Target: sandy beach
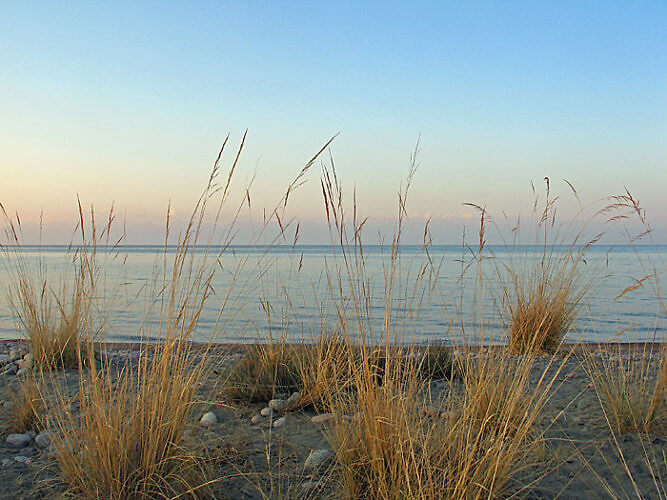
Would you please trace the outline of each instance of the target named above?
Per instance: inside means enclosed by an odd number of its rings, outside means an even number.
[[[629,359],[642,356],[646,345],[574,345],[570,354],[536,357],[531,374],[531,383],[537,383],[544,374],[560,368],[550,399],[537,421],[537,427],[544,435],[544,448],[534,462],[514,474],[504,496],[518,495],[523,498],[605,498],[610,496],[656,498],[656,477],[664,493],[666,441],[664,434],[646,435],[631,433],[617,438],[610,431],[588,372],[584,352],[594,351],[593,358],[602,360],[619,355]],[[197,390],[197,404],[192,410],[186,433],[188,445],[201,449],[217,472],[217,482],[211,486],[217,498],[261,498],[265,497],[332,498],[336,496],[335,461],[327,435],[330,415],[313,409],[281,412],[268,417],[257,417],[267,404],[231,400],[221,395],[221,372],[239,362],[246,348],[240,345],[219,345],[209,355],[209,361],[217,367]],[[52,447],[34,431],[20,445],[8,443],[5,431],[0,448],[0,482],[3,486],[3,498],[54,498],[67,489],[59,476]],[[124,366],[135,364],[141,344],[115,344],[106,346],[102,364],[119,373]],[[438,409],[449,391],[460,391],[460,381],[432,380],[426,387],[424,412],[432,412],[431,418],[441,418]],[[79,376],[76,369],[51,373],[49,381],[65,387],[73,397],[78,390]],[[3,413],[7,413],[10,394],[21,382],[21,377],[6,372],[0,385],[0,398],[4,403]],[[5,341],[0,346],[0,356],[27,352],[25,345],[18,341]],[[479,347],[467,355],[476,357],[497,356],[501,351],[500,346],[489,349]],[[216,421],[205,425],[200,422],[200,416],[212,411]],[[647,346],[655,351],[651,363],[657,364],[660,353],[658,344]],[[77,412],[77,405],[74,398],[69,410]],[[42,433],[54,433],[55,429],[45,429]],[[2,369],[6,371],[10,363],[4,362]],[[321,465],[314,466],[321,454]],[[290,394],[275,394],[285,398]],[[348,425],[356,425],[351,418]]]

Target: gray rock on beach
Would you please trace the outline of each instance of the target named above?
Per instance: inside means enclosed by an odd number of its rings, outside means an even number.
[[[35,443],[38,448],[47,448],[51,445],[52,436],[51,432],[47,431],[43,431],[34,438]]]
[[[288,405],[288,403],[283,399],[273,399],[269,401],[268,406],[274,410],[277,411],[281,411],[285,409]]]
[[[286,402],[288,406],[291,406],[299,402],[301,398],[301,394],[298,392],[294,392],[287,400]]]
[[[212,412],[207,412],[201,417],[200,422],[203,425],[211,425],[216,424],[218,420],[216,415]]]
[[[9,434],[6,439],[6,442],[13,446],[20,448],[24,448],[30,444],[32,440],[32,436],[26,433],[24,434],[15,433],[13,434]]]
[[[324,423],[330,420],[334,417],[334,413],[323,413],[312,417],[311,420],[314,423]]]
[[[333,456],[332,451],[327,449],[321,449],[319,450],[312,450],[306,459],[304,463],[304,470],[314,470],[319,468],[326,464]]]
[[[261,423],[263,419],[262,415],[256,414],[258,415],[254,415],[251,419],[251,423],[256,425],[257,424]]]
[[[279,428],[284,427],[284,426],[286,422],[286,417],[282,417],[277,419],[273,422],[273,427],[275,428]]]
[[[260,412],[260,414],[264,417],[270,417],[274,415],[275,413],[274,409],[270,407],[264,407]]]

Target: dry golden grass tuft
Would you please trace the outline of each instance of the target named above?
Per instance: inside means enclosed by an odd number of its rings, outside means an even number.
[[[332,398],[336,399],[350,389],[350,384],[357,356],[356,349],[340,336],[332,334],[324,334],[313,345],[303,346],[295,351],[295,360],[294,364],[299,381],[299,389],[301,397],[295,405],[300,408],[313,407],[319,410],[329,411]]]
[[[33,356],[33,363],[36,369],[47,371],[60,368],[69,369],[77,368],[78,364],[82,338],[81,330],[82,312],[84,298],[79,288],[72,295],[71,300],[65,303],[52,294],[44,281],[39,294],[35,293],[28,278],[24,275],[21,280],[19,289],[20,305],[17,309],[17,314],[31,352]]]
[[[500,312],[507,329],[508,346],[514,353],[523,354],[552,353],[556,351],[573,325],[596,279],[596,270],[586,267],[586,253],[591,246],[600,240],[604,233],[587,238],[589,221],[583,219],[583,210],[568,224],[557,224],[556,219],[559,197],[551,195],[550,180],[545,178],[546,185],[544,201],[540,205],[539,196],[534,192],[532,223],[526,229],[518,218],[514,226],[505,230],[498,227],[483,206],[469,204],[480,212],[479,248],[474,260],[481,266],[482,262],[490,258],[495,262],[495,278],[500,284]],[[500,256],[486,248],[486,234],[488,225],[495,227],[506,251],[506,256]],[[570,183],[565,181],[579,203],[578,195]],[[537,251],[523,249],[526,243],[531,243]],[[505,239],[508,233],[513,235],[512,243],[507,243]],[[482,284],[484,278],[480,270],[478,278]],[[527,229],[528,235],[522,234]]]
[[[419,364],[419,368],[422,376],[431,379],[450,379],[460,375],[463,370],[461,363],[455,361],[452,356],[448,347],[443,345],[433,344],[429,344],[424,351]]]
[[[25,336],[33,356],[33,364],[38,370],[47,371],[60,368],[72,369],[78,366],[80,344],[83,336],[81,331],[83,316],[86,312],[87,300],[80,282],[81,276],[74,275],[73,286],[63,283],[58,286],[54,286],[41,255],[37,267],[29,263],[22,249],[23,241],[23,229],[18,215],[15,221],[9,216],[0,202],[0,209],[5,221],[5,238],[7,245],[0,244],[0,248],[7,258],[5,264],[12,286],[8,295],[8,300],[19,330]]]
[[[667,348],[662,347],[652,363],[651,351],[645,350],[640,352],[637,357],[624,358],[619,350],[617,355],[597,360],[593,356],[589,362],[589,371],[609,425],[615,433],[622,434],[632,432],[664,434],[667,430]]]
[[[189,351],[182,339],[172,339],[163,343],[152,352],[152,360],[149,351],[142,351],[137,368],[129,368],[116,379],[107,369],[97,371],[94,354],[91,349],[87,356],[91,368],[81,380],[78,395],[79,413],[64,413],[57,417],[58,439],[54,440],[57,459],[64,480],[74,492],[90,498],[144,498],[182,494],[195,496],[196,486],[206,483],[203,465],[184,448],[184,431],[194,399],[194,391],[201,374],[200,365],[188,363]]]
[[[242,359],[232,367],[230,372],[224,376],[223,391],[228,397],[250,401],[261,401],[265,402],[271,399],[277,394],[281,394],[298,390],[300,380],[296,360],[296,347],[288,343],[283,338],[274,342],[269,342],[265,344],[253,344],[249,346]]]
[[[330,438],[337,460],[336,472],[346,498],[486,498],[501,495],[515,474],[533,461],[542,447],[541,435],[535,424],[540,411],[546,403],[553,379],[546,380],[536,388],[529,388],[528,379],[532,364],[528,359],[516,362],[510,358],[485,358],[468,362],[462,388],[458,393],[452,386],[438,413],[424,411],[424,384],[420,378],[417,366],[395,358],[388,354],[382,386],[377,386],[371,363],[363,360],[354,378],[355,394],[347,400],[339,399],[332,406],[337,415],[354,415],[351,419],[338,417],[330,428]]]
[[[7,421],[7,427],[10,432],[22,433],[29,430],[36,431],[41,430],[44,424],[46,406],[38,383],[33,377],[29,377],[21,381],[17,389],[10,393],[9,402],[10,403]]]
[[[520,354],[547,352],[552,353],[558,349],[574,320],[589,288],[581,280],[580,257],[573,257],[569,254],[559,256],[549,255],[522,272],[510,269],[510,284],[503,289],[505,315],[509,318],[508,345],[513,352]]]
[[[531,388],[529,378],[533,364],[532,357],[492,356],[468,357],[461,367],[461,381],[451,380],[441,403],[430,401],[428,375],[451,375],[451,361],[446,350],[432,347],[420,358],[418,349],[398,347],[410,340],[404,336],[406,321],[396,319],[396,307],[412,310],[422,298],[408,291],[431,286],[437,279],[437,269],[428,250],[428,229],[425,230],[424,262],[412,283],[399,273],[400,244],[407,192],[415,165],[414,156],[405,191],[399,194],[399,216],[387,262],[383,264],[384,288],[384,307],[381,332],[374,332],[370,305],[374,302],[369,293],[361,234],[364,221],[355,215],[350,228],[345,220],[341,190],[334,171],[326,171],[322,184],[332,237],[346,264],[329,281],[336,284],[337,299],[344,305],[337,311],[341,329],[349,343],[360,342],[359,358],[350,361],[356,367],[351,374],[351,392],[331,395],[331,410],[336,415],[329,429],[329,438],[336,457],[335,472],[344,497],[377,499],[492,498],[504,493],[517,472],[532,462],[542,447],[542,436],[536,425],[541,410],[549,399],[549,394],[560,368]],[[400,307],[394,300],[400,296]]]
[[[353,348],[339,336],[325,334],[311,344],[288,343],[284,338],[273,342],[251,345],[241,360],[223,378],[223,393],[229,397],[250,401],[265,402],[275,397],[289,395],[294,392],[299,392],[301,396],[289,409],[312,407],[326,409],[328,399],[334,391],[344,391],[348,388],[351,370],[350,359]]]

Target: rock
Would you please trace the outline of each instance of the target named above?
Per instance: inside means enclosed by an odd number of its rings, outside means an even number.
[[[216,424],[218,420],[216,415],[212,412],[207,412],[201,417],[200,422],[203,425],[211,425]]]
[[[294,392],[287,400],[288,407],[294,405],[300,401],[301,399],[301,394],[298,392]]]
[[[287,403],[285,400],[281,399],[272,399],[268,404],[269,407],[276,411],[280,411],[286,408],[287,407]]]
[[[311,418],[312,423],[324,423],[332,419],[333,419],[334,415],[333,413],[322,413]]]
[[[274,415],[275,413],[276,412],[272,409],[274,408],[266,407],[260,411],[261,416],[266,417],[270,417]]]
[[[332,450],[324,449],[318,450],[312,450],[306,459],[304,463],[304,470],[314,470],[319,468],[326,464],[333,456]]]
[[[28,434],[20,434],[17,433],[13,434],[9,434],[6,439],[6,442],[16,447],[23,448],[30,444],[32,437]]]
[[[33,462],[32,458],[20,455],[16,456],[15,455],[14,459],[16,462],[21,463],[27,465]]]
[[[276,428],[280,428],[284,426],[286,422],[286,417],[282,417],[277,419],[273,422],[273,427]]]
[[[263,420],[263,419],[262,415],[254,415],[251,419],[251,423],[254,424],[258,424],[262,422]]]
[[[43,431],[33,439],[38,448],[47,448],[51,445],[52,436],[51,432],[47,431]]]

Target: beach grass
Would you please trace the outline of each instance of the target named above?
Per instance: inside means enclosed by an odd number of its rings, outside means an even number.
[[[46,408],[46,405],[42,397],[41,388],[37,380],[33,376],[29,376],[19,382],[18,387],[13,390],[8,401],[9,405],[9,409],[7,421],[5,426],[10,432],[17,433],[23,433],[27,431],[38,431],[43,428]]]

